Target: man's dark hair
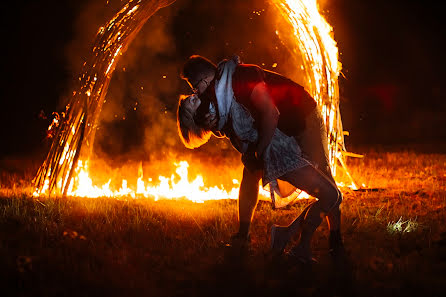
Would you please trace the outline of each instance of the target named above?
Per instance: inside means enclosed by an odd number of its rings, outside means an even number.
[[[181,74],[181,78],[186,80],[195,82],[199,80],[202,74],[215,73],[217,69],[216,65],[206,58],[202,56],[198,55],[194,55],[189,57],[183,67],[183,70]]]

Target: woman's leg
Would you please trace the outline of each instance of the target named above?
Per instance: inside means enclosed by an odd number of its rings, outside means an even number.
[[[310,160],[318,165],[318,169],[334,184],[336,184],[329,165],[328,154],[328,147],[327,134],[323,118],[318,108],[316,108],[306,119],[306,128],[300,136],[296,138],[296,139],[303,152]],[[341,213],[339,205],[342,200],[342,196],[339,200],[338,205],[331,210],[326,217],[330,232],[330,247],[332,250],[335,246],[342,245],[340,233]]]
[[[297,169],[284,175],[281,179],[285,180],[314,197],[319,199],[310,206],[304,215],[302,225],[302,229],[300,241],[296,249],[305,258],[311,258],[311,253],[310,246],[313,233],[320,224],[325,216],[336,207],[339,205],[342,195],[335,185],[323,174],[318,170],[312,166],[305,166],[305,167]],[[293,232],[298,229],[296,225],[301,222],[295,221],[289,225],[289,230]]]
[[[296,139],[302,151],[310,160],[318,165],[318,169],[336,185],[335,181],[332,175],[328,159],[328,149],[327,132],[324,121],[319,109],[315,108],[313,112],[307,116],[305,120],[306,128]],[[330,231],[339,232],[341,220],[341,212],[338,205],[338,207],[333,208],[333,210],[327,214],[327,220]]]

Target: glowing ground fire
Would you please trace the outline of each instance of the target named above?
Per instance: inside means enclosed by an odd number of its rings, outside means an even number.
[[[72,182],[68,189],[68,195],[72,196],[93,197],[91,198],[102,197],[122,197],[129,196],[133,198],[143,197],[147,198],[149,197],[155,200],[162,199],[172,199],[182,197],[187,197],[194,202],[203,202],[207,200],[232,199],[236,199],[238,194],[238,189],[235,187],[228,191],[222,188],[214,187],[206,188],[202,176],[198,176],[191,182],[189,182],[188,173],[189,164],[185,161],[181,161],[177,165],[176,173],[179,179],[173,173],[170,177],[158,176],[158,184],[148,179],[148,185],[143,179],[142,167],[140,167],[137,182],[137,190],[128,188],[126,179],[122,179],[122,184],[119,189],[114,191],[110,189],[110,180],[101,187],[94,186],[91,179],[88,174],[88,165],[79,161],[77,168],[76,176],[73,180],[78,185],[74,191]],[[239,181],[233,180],[234,184],[237,185]]]
[[[145,184],[141,169],[135,190],[127,187],[127,179],[123,179],[121,188],[115,191],[110,189],[110,181],[100,187],[94,186],[88,170],[88,161],[91,154],[98,120],[113,72],[120,57],[146,22],[158,9],[169,5],[176,0],[130,0],[122,8],[107,24],[99,28],[90,57],[84,64],[79,80],[79,87],[74,91],[65,112],[55,118],[48,129],[54,139],[47,157],[41,166],[34,180],[35,189],[34,196],[49,195],[47,194],[92,197],[148,197],[169,199],[184,197],[196,202],[219,199],[237,198],[239,181],[234,180],[234,187],[227,189],[216,187],[206,188],[200,175],[192,182],[188,181],[188,162],[178,162],[176,171],[179,181],[173,174],[170,178],[159,176],[158,181]],[[325,118],[328,134],[330,164],[335,178],[337,168],[341,168],[350,179],[351,187],[356,187],[345,166],[344,157],[355,155],[346,152],[339,106],[338,78],[341,66],[338,60],[338,51],[332,35],[332,28],[319,13],[316,0],[271,0],[276,10],[279,21],[276,33],[296,60],[296,68],[305,73],[306,80],[304,86],[316,100]],[[261,194],[265,197],[269,197],[269,193],[262,189]]]

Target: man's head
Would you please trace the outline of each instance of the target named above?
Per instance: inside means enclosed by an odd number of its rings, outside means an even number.
[[[199,95],[203,94],[214,78],[216,73],[217,69],[216,65],[206,58],[199,55],[190,56],[184,65],[183,70],[181,76],[182,79],[186,80],[194,92]]]

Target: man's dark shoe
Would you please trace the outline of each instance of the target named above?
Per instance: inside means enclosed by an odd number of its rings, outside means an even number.
[[[239,233],[235,233],[237,234],[232,235],[228,244],[226,244],[226,246],[240,249],[249,249],[251,241],[249,234],[247,235],[243,235]]]
[[[318,263],[316,259],[314,258],[313,257],[311,251],[303,248],[299,245],[296,246],[294,246],[287,254],[287,260],[293,264],[297,264],[306,266],[310,266]]]
[[[251,243],[249,235],[247,236],[243,236],[238,233],[232,235],[229,241],[225,245],[226,250],[225,251],[225,256],[226,260],[231,260],[245,258],[249,257],[252,253],[251,247]]]
[[[343,275],[347,277],[351,277],[352,269],[352,265],[348,253],[345,248],[341,237],[339,233],[332,236],[332,233],[330,233],[329,244],[329,253],[334,264],[337,270]]]

